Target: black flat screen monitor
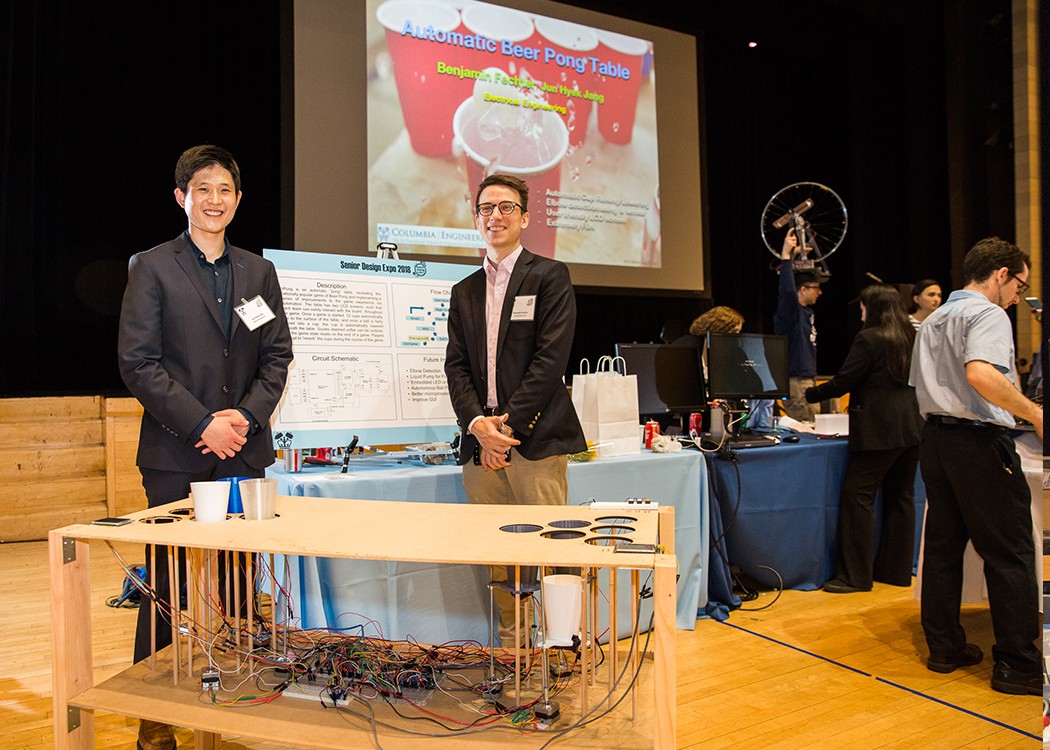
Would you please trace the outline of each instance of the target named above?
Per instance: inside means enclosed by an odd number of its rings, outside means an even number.
[[[686,414],[703,411],[706,407],[706,398],[699,349],[691,346],[687,347],[656,344],[615,344],[616,355],[624,359],[627,374],[637,376],[640,415]]]
[[[707,340],[707,367],[708,395],[713,400],[768,399],[788,398],[789,393],[788,354],[787,338],[782,336],[747,333],[730,334],[709,333]]]

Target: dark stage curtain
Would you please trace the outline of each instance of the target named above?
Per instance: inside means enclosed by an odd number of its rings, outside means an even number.
[[[837,371],[860,320],[850,303],[870,272],[896,284],[930,276],[956,286],[963,252],[988,233],[1013,238],[1010,0],[819,0],[795,7],[753,0],[699,4],[683,13],[678,4],[640,4],[623,0],[577,0],[573,3],[698,36],[705,221],[697,230],[696,252],[705,241],[711,252],[709,296],[579,292],[580,314],[572,360],[609,353],[616,341],[659,341],[664,328],[689,321],[712,304],[727,304],[743,312],[747,331],[770,332],[777,288],[772,256],[760,241],[759,222],[764,203],[783,186],[800,181],[824,182],[842,196],[849,212],[849,234],[830,262],[833,278],[817,307],[820,371]],[[0,37],[5,41],[0,99],[0,313],[6,351],[0,359],[0,397],[122,391],[115,363],[116,324],[129,255],[176,236],[186,223],[172,196],[174,162],[185,147],[210,141],[231,149],[243,169],[245,196],[229,235],[233,243],[258,252],[292,235],[286,196],[292,167],[281,155],[291,131],[282,119],[282,83],[288,82],[287,0],[209,5],[206,11],[180,4],[97,4],[55,0],[22,0],[0,4]]]

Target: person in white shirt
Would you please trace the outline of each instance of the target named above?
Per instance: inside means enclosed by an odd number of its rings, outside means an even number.
[[[923,279],[914,285],[911,292],[912,302],[908,309],[909,319],[915,329],[918,330],[920,324],[935,310],[942,304],[942,289],[938,282],[932,279]]]

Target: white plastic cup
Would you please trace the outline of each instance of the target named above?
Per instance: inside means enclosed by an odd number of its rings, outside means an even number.
[[[544,626],[544,646],[567,647],[573,646],[573,637],[578,636],[580,629],[582,586],[582,579],[579,575],[558,574],[544,576],[541,583],[541,596]]]
[[[249,521],[266,520],[275,518],[275,513],[278,482],[276,478],[254,478],[239,481],[244,518]]]
[[[225,481],[204,481],[200,482],[192,482],[190,486],[194,512],[194,520],[200,523],[212,523],[226,520],[231,484]]]

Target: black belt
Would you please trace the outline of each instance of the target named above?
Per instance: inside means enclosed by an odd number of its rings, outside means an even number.
[[[502,415],[498,407],[487,407],[487,406],[483,408],[483,415],[487,417],[497,416]]]
[[[931,414],[926,417],[927,422],[935,424],[973,428],[993,429],[998,430],[1005,431],[1009,428],[1001,425],[974,420],[964,419],[945,415]]]

